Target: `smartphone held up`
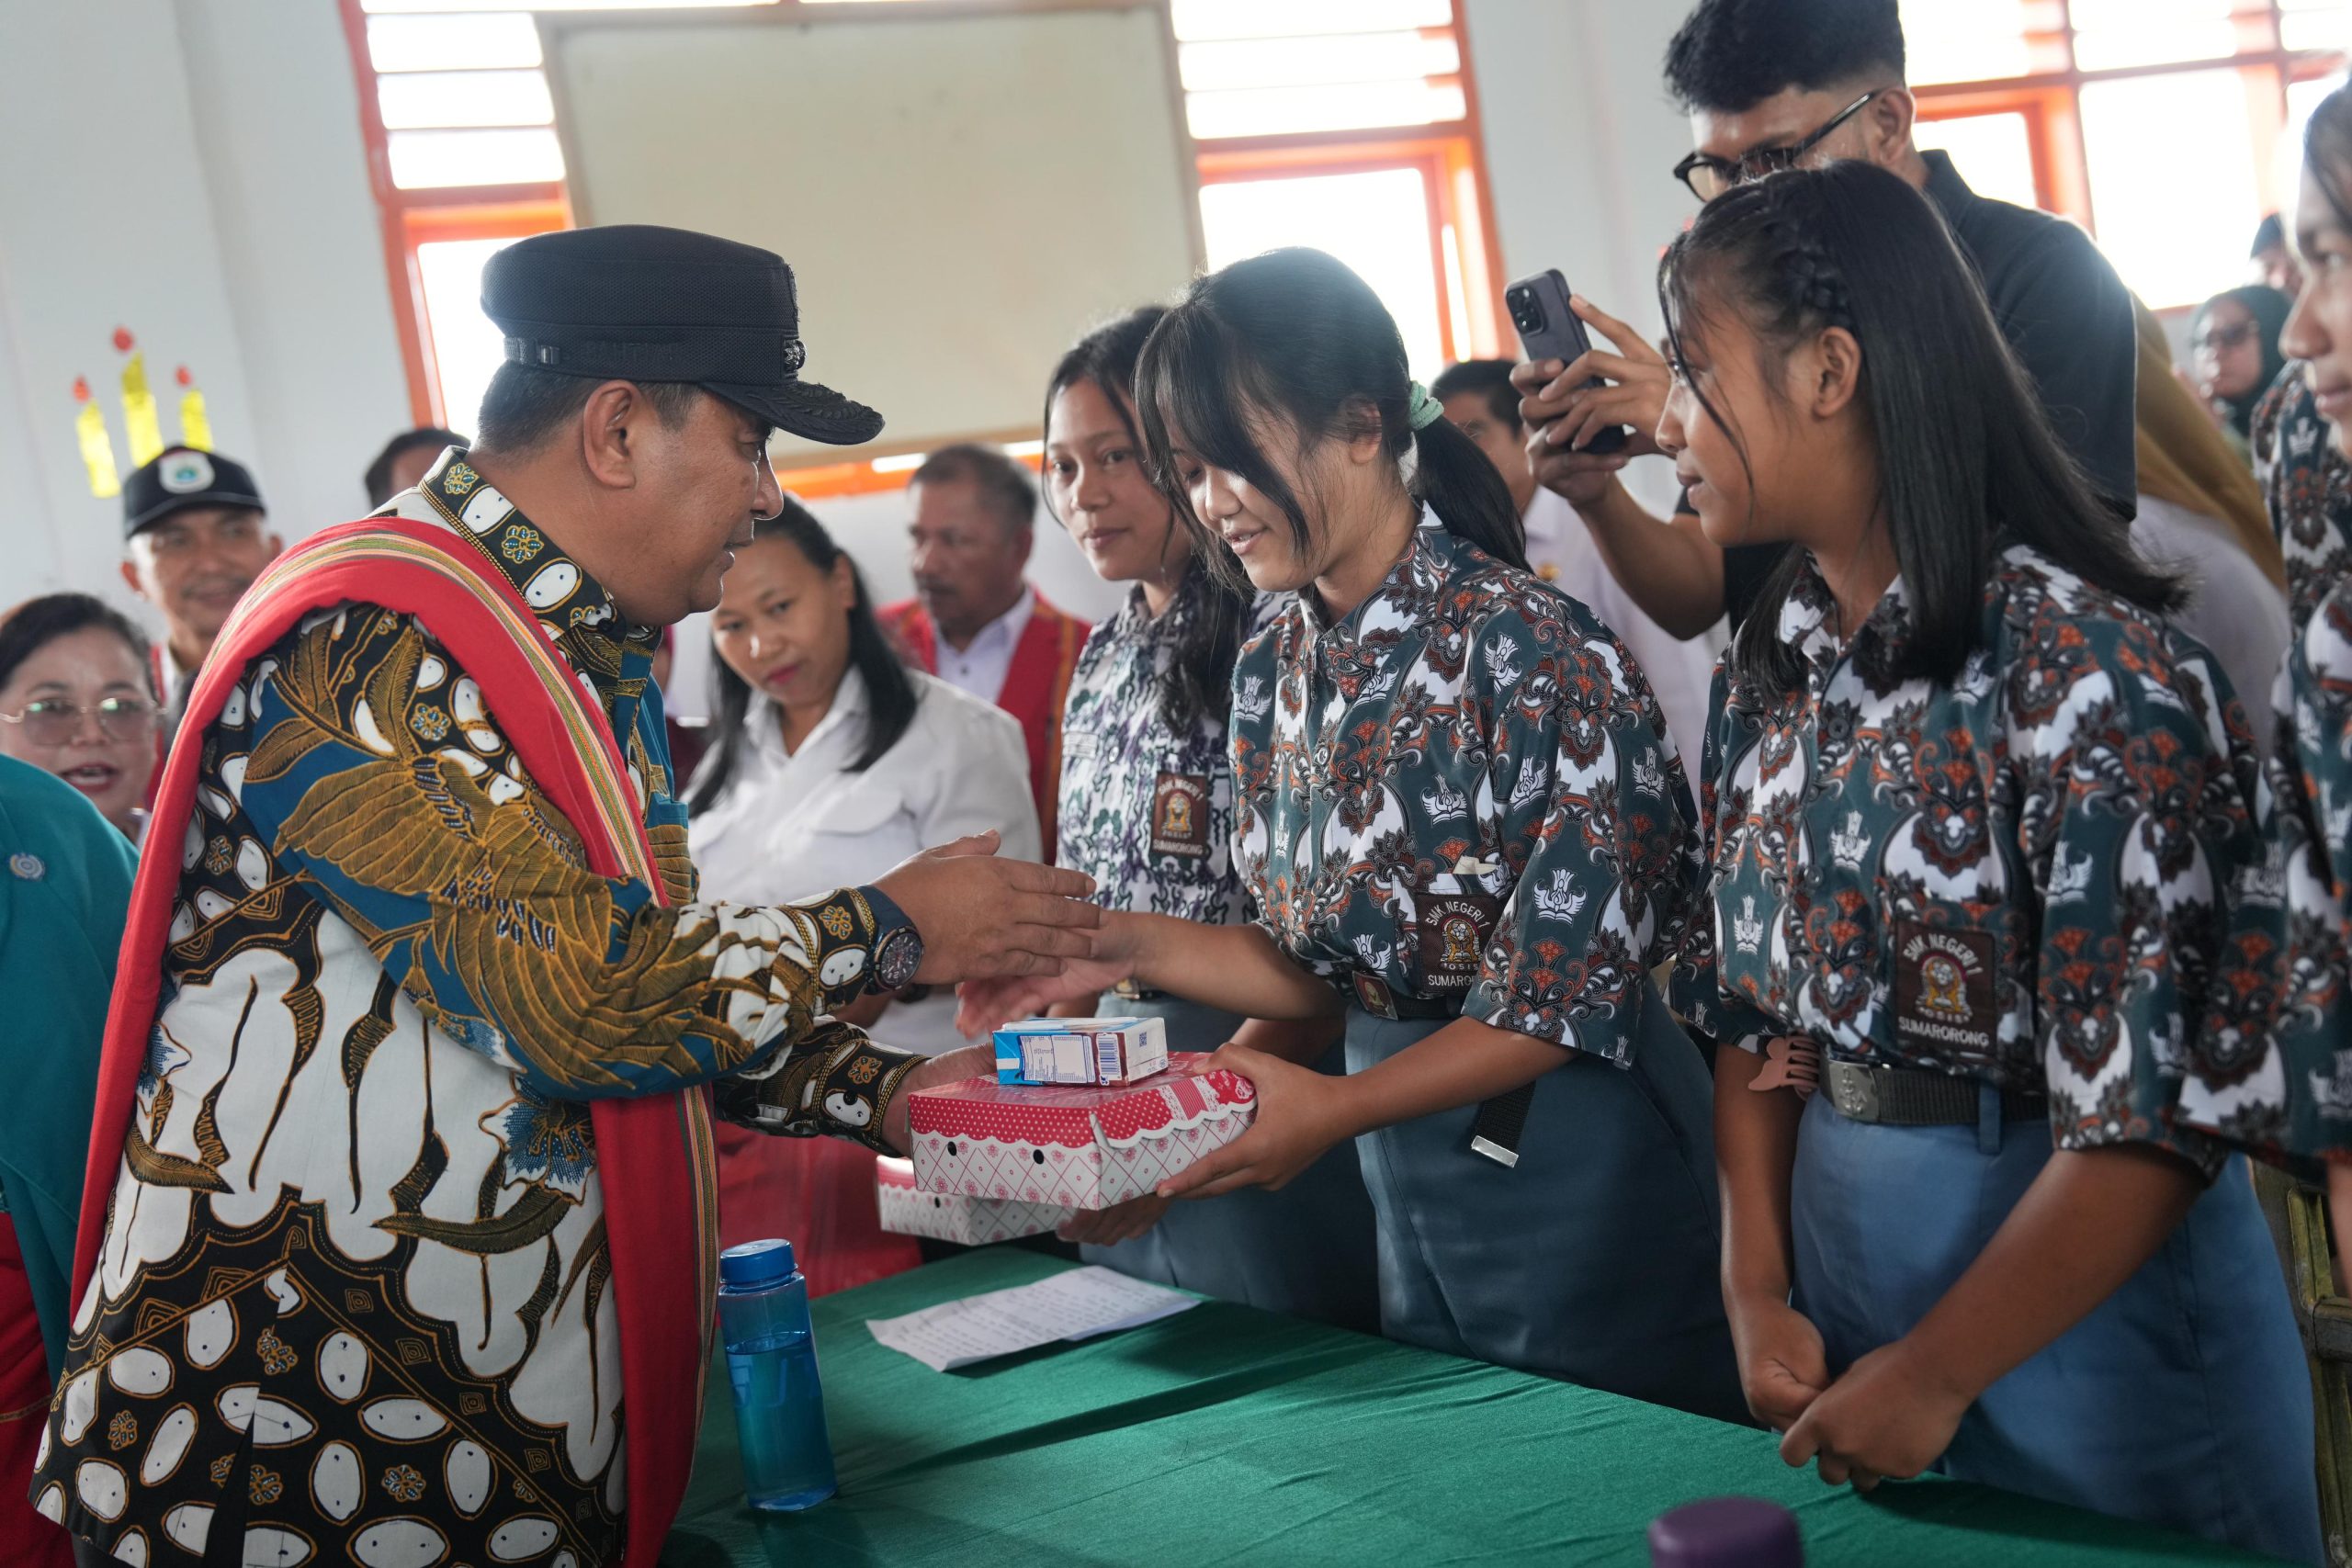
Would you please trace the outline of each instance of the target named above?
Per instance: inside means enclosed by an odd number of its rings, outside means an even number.
[[[1505,291],[1506,305],[1530,362],[1554,358],[1569,365],[1590,351],[1591,345],[1586,328],[1570,306],[1570,291],[1563,275],[1555,268],[1513,281]],[[1612,425],[1596,433],[1584,444],[1583,451],[1601,457],[1624,450],[1629,434],[1623,425]],[[1601,386],[1602,378],[1595,376],[1586,385]]]

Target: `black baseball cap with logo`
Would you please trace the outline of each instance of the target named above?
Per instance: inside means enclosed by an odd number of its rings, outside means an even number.
[[[140,468],[123,484],[122,496],[126,541],[179,511],[198,506],[228,506],[264,512],[267,509],[249,469],[225,456],[185,446],[170,447]]]
[[[505,360],[567,376],[694,384],[796,435],[832,445],[860,445],[878,435],[884,422],[876,412],[799,375],[808,355],[799,335],[796,285],[790,266],[772,252],[699,232],[649,225],[610,225],[551,232],[521,240],[493,254],[482,271],[481,309],[503,333]]]

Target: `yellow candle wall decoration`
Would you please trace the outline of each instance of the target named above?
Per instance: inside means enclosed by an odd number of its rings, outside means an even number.
[[[74,386],[74,396],[80,407],[74,423],[81,454],[86,468],[93,498],[107,500],[119,496],[120,488],[116,457],[100,408],[93,399],[86,378],[77,378]]]
[[[209,452],[213,445],[207,407],[202,391],[193,384],[192,375],[187,367],[181,366],[175,371],[175,382],[182,389],[179,406],[179,414],[183,446]]]
[[[145,376],[143,354],[137,352],[130,333],[119,327],[113,339],[117,349],[129,355],[120,376],[121,400],[130,462],[134,468],[143,466],[164,449],[156,401]]]

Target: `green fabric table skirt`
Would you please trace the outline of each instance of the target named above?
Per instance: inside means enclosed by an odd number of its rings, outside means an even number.
[[[1782,1465],[1770,1434],[1216,1301],[1136,1330],[941,1374],[874,1342],[865,1322],[1044,1277],[1067,1264],[999,1247],[820,1299],[813,1305],[841,1494],[803,1515],[760,1515],[742,1503],[732,1410],[723,1371],[712,1377],[693,1484],[662,1561],[672,1568],[752,1568],[756,1565],[1047,1565],[1337,1564],[1646,1564],[1645,1528],[1656,1515],[1701,1497],[1737,1493],[1778,1501],[1798,1514],[1810,1567],[1891,1568],[2249,1562],[2262,1560],[2183,1537],[1969,1484],[1935,1480],[1886,1485],[1867,1498]]]

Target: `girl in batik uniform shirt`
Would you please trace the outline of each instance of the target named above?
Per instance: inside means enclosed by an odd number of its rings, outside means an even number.
[[[1123,979],[1257,1019],[1345,1018],[1345,1075],[1330,1075],[1241,1045],[1217,1056],[1258,1086],[1253,1129],[1161,1187],[1163,1196],[1283,1186],[1340,1142],[1352,1138],[1377,1218],[1382,1327],[1392,1337],[1726,1417],[1742,1416],[1719,1290],[1705,1067],[1650,982],[1690,912],[1697,865],[1690,795],[1653,695],[1623,647],[1578,604],[1527,573],[1515,510],[1497,470],[1410,378],[1396,326],[1363,282],[1328,254],[1289,249],[1238,264],[1197,282],[1147,342],[1136,384],[1147,448],[1182,518],[1234,554],[1251,585],[1293,596],[1236,667],[1229,728],[1236,797],[1235,853],[1252,920],[1214,925],[1137,912],[1107,915],[1095,962],[1056,980],[967,987],[975,1015],[1007,1012]]]
[[[1050,508],[1105,581],[1131,584],[1121,610],[1094,626],[1079,656],[1063,716],[1057,862],[1091,875],[1105,908],[1155,912],[1220,925],[1246,919],[1244,897],[1230,851],[1234,785],[1225,741],[1230,671],[1241,642],[1280,606],[1214,576],[1144,468],[1131,391],[1138,354],[1164,310],[1149,306],[1095,331],[1067,352],[1049,380],[1045,424],[1044,485]],[[1090,1262],[1228,1300],[1369,1332],[1377,1326],[1373,1213],[1351,1150],[1333,1149],[1280,1192],[1250,1190],[1180,1206],[1153,1194],[1076,1219],[1062,1231]],[[1324,1021],[1255,1025],[1224,1009],[1134,987],[1063,1005],[1063,1011],[1161,1016],[1173,1051],[1210,1051],[1238,1036],[1271,1050],[1321,1050],[1320,1069],[1343,1071],[1336,1027]]]
[[[2310,612],[2300,623],[2274,692],[2277,741],[2268,773],[2267,856],[2241,879],[2210,1027],[2197,1043],[2182,1111],[2198,1124],[2304,1167],[2324,1161],[2339,1258],[2352,1258],[2352,558],[2340,551],[2304,556]],[[2326,420],[2317,434],[2332,450],[2299,454],[2312,467],[2343,468],[2344,421],[2352,415],[2352,91],[2339,90],[2323,101],[2309,121],[2295,238],[2308,281],[2281,337]],[[2314,519],[2279,516],[2291,552],[2298,532],[2316,537]],[[2273,508],[2293,504],[2290,492],[2273,491]]]
[[[2172,1122],[2183,1050],[2199,1021],[2226,883],[2256,849],[2245,801],[2254,775],[2242,715],[2210,655],[2166,624],[2181,588],[2144,565],[2056,446],[1965,265],[1928,201],[1894,174],[1854,161],[1770,177],[1711,202],[1660,274],[1677,379],[1658,434],[1715,541],[1797,543],[1726,656],[1721,709],[1704,764],[1713,919],[1693,925],[1685,1010],[1733,1049],[1717,1056],[1717,1139],[1725,1216],[1724,1286],[1749,1404],[1830,1482],[1944,1472],[2311,1562],[2319,1558],[2309,1383],[2272,1247],[2239,1158]]]

